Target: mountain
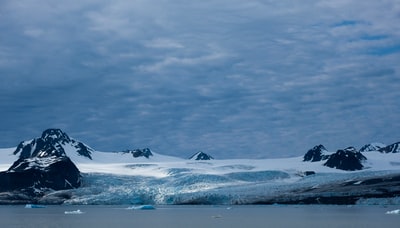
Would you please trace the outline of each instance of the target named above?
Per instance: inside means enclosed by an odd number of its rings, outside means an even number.
[[[194,154],[190,157],[189,156],[189,160],[213,160],[214,158],[210,155],[201,151],[198,152]]]
[[[369,143],[371,144],[367,144],[362,147],[361,146],[360,152],[379,151],[378,150],[385,147],[386,147],[386,145],[382,143]]]
[[[329,158],[329,155],[325,154],[328,152],[326,148],[322,145],[321,144],[316,146],[315,146],[311,149],[307,151],[303,158],[303,161],[307,161],[314,162],[325,160]]]
[[[367,160],[367,158],[359,152],[353,147],[349,147],[343,150],[339,150],[335,153],[331,155],[330,155],[328,159],[324,165],[328,167],[333,168],[349,171],[359,170],[363,169],[364,166],[362,165],[363,161]]]
[[[77,155],[92,159],[91,155],[94,151],[93,149],[81,142],[75,140],[71,138],[65,133],[59,129],[46,129],[42,134],[40,138],[35,138],[31,140],[21,142],[17,147],[13,154],[15,155],[19,155],[19,158],[44,157],[53,156],[67,156],[67,152],[73,153],[77,153]]]
[[[382,153],[400,153],[400,142],[398,142],[388,145],[386,145],[382,143],[374,143],[368,144],[364,146],[360,149],[360,153],[361,152],[378,151]]]
[[[349,147],[345,149],[336,151],[335,153],[329,153],[326,148],[322,145],[318,145],[307,151],[303,158],[303,162],[316,162],[327,161],[322,165],[332,168],[349,171],[359,170],[363,169],[363,162],[368,159],[353,147]]]
[[[58,190],[76,188],[81,185],[81,176],[79,170],[69,158],[64,156],[56,156],[52,155],[47,157],[38,157],[22,159],[18,159],[6,172],[0,172],[0,191],[11,191],[23,189],[31,189],[37,191],[44,189],[49,189]]]
[[[67,155],[64,148],[74,148],[79,155],[91,159],[90,155],[93,150],[82,143],[69,138],[67,134],[58,129],[48,129],[42,133],[42,136],[28,141],[21,142],[13,153],[19,157],[11,166],[8,170],[0,173],[0,192],[7,192],[14,191],[18,192],[15,201],[22,200],[22,202],[31,202],[37,198],[42,196],[44,192],[71,189],[80,187],[82,181],[80,171]]]
[[[145,148],[143,149],[127,150],[123,151],[124,155],[126,153],[131,154],[135,158],[142,157],[149,158],[154,155],[153,154],[152,152],[149,148]]]
[[[400,142],[396,142],[398,143],[394,143],[385,147],[379,149],[378,151],[384,153],[400,153]]]

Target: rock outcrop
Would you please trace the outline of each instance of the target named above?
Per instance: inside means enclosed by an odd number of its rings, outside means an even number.
[[[335,153],[331,155],[330,155],[328,159],[324,165],[328,167],[333,168],[349,171],[360,170],[363,168],[363,164],[362,166],[363,161],[367,160],[367,158],[359,152],[353,147],[349,147],[343,150],[339,150]]]
[[[318,145],[309,150],[307,152],[304,156],[303,159],[303,161],[307,161],[314,162],[325,160],[329,158],[329,155],[326,155],[327,151],[327,149],[322,145]]]
[[[201,151],[200,151],[196,153],[189,158],[189,160],[213,160],[214,158],[210,155]]]
[[[124,153],[128,153],[133,154],[131,155],[135,158],[142,157],[149,158],[154,155],[153,154],[149,148],[145,148],[143,149],[126,150],[122,152]]]
[[[396,142],[398,143],[394,143],[385,147],[379,149],[378,151],[382,153],[400,153],[400,142]]]

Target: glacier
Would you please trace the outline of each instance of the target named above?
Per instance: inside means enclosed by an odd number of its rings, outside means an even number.
[[[364,198],[351,191],[339,192],[337,184],[350,183],[356,187],[361,187],[361,183],[365,180],[399,174],[400,166],[392,161],[400,159],[399,154],[383,154],[376,152],[370,152],[365,155],[369,158],[366,163],[367,168],[361,171],[346,171],[334,169],[324,166],[319,162],[308,163],[302,161],[302,157],[293,158],[256,160],[248,159],[239,159],[195,161],[161,155],[156,153],[150,158],[133,158],[120,153],[94,152],[92,161],[80,156],[70,156],[82,173],[82,184],[81,188],[51,192],[37,202],[41,204],[49,204],[62,201],[58,200],[62,196],[64,204],[121,204],[126,205],[149,204],[153,205],[162,204],[236,204],[275,203],[304,203],[303,197],[339,197],[355,194],[361,203]],[[308,171],[314,171],[314,175],[304,175]],[[325,191],[318,192],[319,188]]]
[[[349,171],[327,167],[324,159],[310,159],[314,162],[304,162],[305,157],[299,157],[275,159],[215,159],[207,160],[185,159],[159,154],[148,149],[119,152],[105,152],[97,151],[57,131],[48,131],[43,137],[43,142],[38,139],[22,142],[18,147],[12,148],[0,149],[0,171],[5,171],[17,160],[22,153],[29,155],[36,154],[41,155],[44,151],[37,150],[38,143],[49,142],[55,145],[51,150],[68,157],[74,163],[81,173],[81,186],[77,188],[58,190],[50,189],[44,192],[42,196],[33,203],[42,205],[49,204],[95,204],[143,205],[184,204],[271,204],[277,203],[286,204],[313,203],[342,204],[377,204],[381,203],[394,204],[400,202],[400,153],[382,153],[383,144],[378,144],[366,147],[363,153],[366,159],[362,159],[362,170]],[[0,199],[14,197],[12,192],[0,192]],[[45,167],[48,157],[35,163]],[[322,149],[323,157],[334,153]],[[147,156],[134,156],[145,151]]]

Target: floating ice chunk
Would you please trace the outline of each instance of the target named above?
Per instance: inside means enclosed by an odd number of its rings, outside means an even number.
[[[31,204],[27,204],[26,203],[25,208],[45,208],[45,206],[43,205]]]
[[[155,210],[156,208],[152,205],[141,205],[139,206],[135,206],[129,207],[126,209],[139,210]]]
[[[83,214],[86,212],[82,212],[82,211],[78,209],[79,210],[73,211],[66,211],[63,213],[68,214]]]
[[[397,210],[387,211],[386,214],[400,214],[400,209],[395,209]]]

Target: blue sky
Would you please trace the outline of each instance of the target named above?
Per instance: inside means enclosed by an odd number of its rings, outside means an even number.
[[[21,141],[37,137],[47,128],[61,128],[71,136],[101,151],[113,151],[148,147],[159,153],[187,157],[200,150],[211,154],[217,158],[264,158],[298,156],[317,144],[324,144],[330,151],[351,146],[359,147],[370,142],[394,143],[400,140],[399,102],[400,92],[400,1],[309,0],[303,1],[279,0],[250,1],[228,0],[181,1],[177,0],[132,1],[122,0],[78,0],[64,1],[2,0],[0,4],[0,72],[0,147],[14,147]]]

